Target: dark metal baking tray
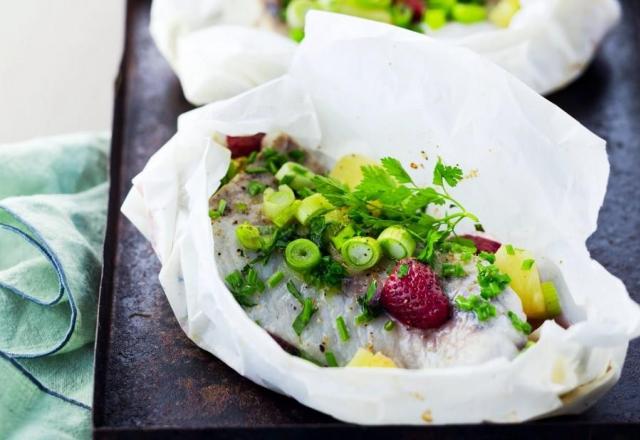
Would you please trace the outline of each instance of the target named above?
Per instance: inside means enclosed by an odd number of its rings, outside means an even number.
[[[434,427],[360,427],[344,424],[252,383],[237,374],[213,356],[196,347],[180,330],[158,282],[159,264],[150,246],[119,211],[132,177],[141,170],[151,155],[172,136],[176,128],[176,116],[191,108],[184,99],[176,78],[153,44],[148,32],[150,0],[129,0],[127,8],[126,47],[117,84],[111,165],[112,182],[101,294],[96,352],[94,410],[94,438],[195,438],[215,436],[219,438],[323,438],[347,435],[351,438],[455,438],[468,435],[478,438],[518,436],[524,438],[591,436],[633,437],[640,427],[640,342],[632,343],[622,377],[618,385],[594,407],[584,414],[519,425],[489,425]],[[551,99],[607,141],[612,170],[609,191],[601,214],[598,232],[588,241],[595,258],[624,281],[636,300],[640,300],[640,6],[636,0],[626,0],[623,21],[606,41],[596,60],[581,79]]]

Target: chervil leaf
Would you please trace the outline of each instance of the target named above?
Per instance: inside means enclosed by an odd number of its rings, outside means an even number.
[[[392,189],[396,188],[398,184],[394,178],[382,167],[373,165],[361,167],[363,175],[363,179],[359,185],[355,188],[354,195],[358,198],[368,201],[379,199],[384,194]]]
[[[412,191],[408,188],[404,186],[399,186],[395,188],[390,188],[386,191],[381,193],[378,199],[383,205],[383,209],[387,207],[387,211],[393,210],[393,208],[402,209],[403,202],[412,196]]]
[[[392,176],[396,179],[398,183],[405,184],[414,183],[409,175],[404,169],[401,164],[396,158],[386,157],[381,159],[381,163],[388,174]]]
[[[321,176],[316,176],[312,179],[317,192],[321,194],[332,204],[337,207],[348,206],[350,193],[348,188],[343,184],[332,178]]]
[[[402,208],[406,214],[415,214],[418,210],[422,211],[430,204],[434,204],[441,205],[445,203],[445,201],[439,193],[432,188],[425,188],[413,193],[410,197],[406,198],[402,201]]]
[[[442,161],[440,157],[434,169],[433,184],[440,186],[443,186],[445,181],[449,186],[454,187],[462,180],[463,176],[463,172],[459,167],[455,166],[451,166],[445,165]]]

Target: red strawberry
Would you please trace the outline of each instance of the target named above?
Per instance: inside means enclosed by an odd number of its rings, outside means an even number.
[[[473,241],[477,249],[477,253],[482,252],[496,253],[499,248],[501,247],[501,243],[495,241],[487,238],[475,235],[463,235],[463,238]]]
[[[233,157],[235,158],[249,155],[251,152],[260,150],[262,140],[266,133],[259,133],[251,136],[227,136],[227,146],[231,151]]]
[[[385,310],[397,320],[408,326],[423,329],[431,329],[441,327],[450,317],[450,305],[447,296],[443,293],[437,276],[429,266],[412,259],[406,259],[398,262],[393,271],[384,284],[379,302]]]

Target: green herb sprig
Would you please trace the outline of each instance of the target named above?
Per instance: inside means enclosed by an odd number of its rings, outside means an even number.
[[[256,305],[253,301],[253,296],[257,293],[262,293],[265,289],[265,284],[259,277],[257,272],[250,264],[241,271],[236,270],[224,278],[227,285],[239,304],[246,307],[252,307]]]
[[[433,187],[418,187],[397,159],[386,157],[381,160],[381,165],[362,166],[363,180],[354,190],[330,177],[316,176],[313,181],[317,191],[336,207],[345,207],[348,216],[366,235],[375,236],[388,226],[403,225],[423,246],[417,259],[430,263],[435,252],[455,230],[458,224],[466,218],[478,223],[477,217],[469,212],[458,202],[449,195],[448,188],[456,187],[464,175],[459,167],[445,165],[440,158],[433,171]],[[443,206],[448,203],[452,210],[439,219],[426,213],[427,209],[434,205]]]

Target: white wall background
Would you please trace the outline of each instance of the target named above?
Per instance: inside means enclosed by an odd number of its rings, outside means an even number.
[[[122,52],[124,25],[124,0],[0,0],[0,143],[23,140],[33,137],[79,131],[110,130],[112,114],[113,85]]]

